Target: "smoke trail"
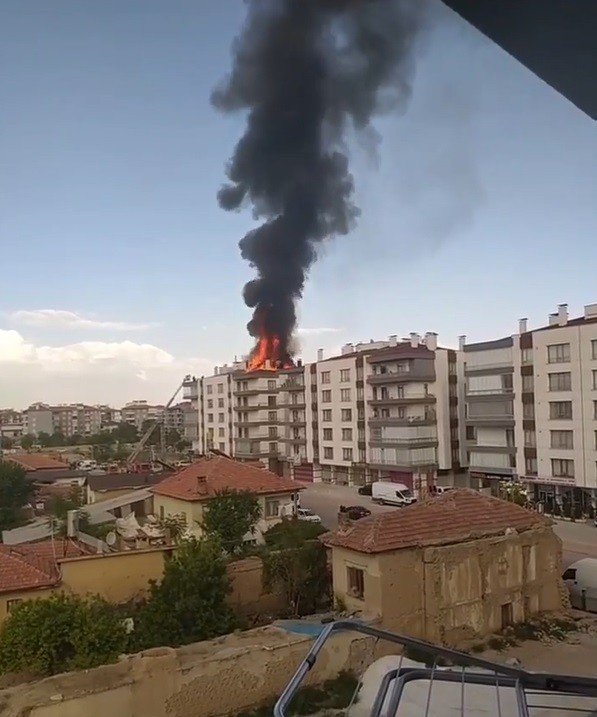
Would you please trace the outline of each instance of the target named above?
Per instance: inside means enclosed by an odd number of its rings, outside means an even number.
[[[252,336],[274,335],[280,338],[283,356],[288,356],[290,338],[296,323],[295,302],[301,296],[307,272],[316,257],[316,244],[329,236],[348,233],[359,213],[352,201],[354,187],[345,148],[345,137],[351,123],[358,131],[369,130],[372,115],[390,110],[410,96],[411,60],[413,41],[420,22],[420,0],[247,0],[248,16],[242,32],[233,45],[233,66],[230,76],[213,92],[212,103],[223,112],[248,109],[246,131],[237,145],[226,172],[230,183],[223,186],[218,193],[219,204],[226,210],[238,209],[245,200],[251,201],[255,218],[264,220],[259,227],[247,233],[239,244],[242,256],[257,270],[257,277],[244,286],[244,301],[255,310],[248,328]]]

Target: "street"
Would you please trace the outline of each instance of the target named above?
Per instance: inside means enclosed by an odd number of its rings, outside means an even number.
[[[306,488],[301,495],[301,506],[309,508],[321,517],[323,525],[331,529],[337,527],[337,517],[339,506],[361,505],[367,507],[373,514],[401,509],[389,506],[381,506],[372,502],[370,497],[359,495],[356,487],[352,487],[323,483],[307,484]],[[583,557],[592,557],[597,558],[597,527],[586,523],[557,520],[554,524],[554,530],[563,542],[563,568]]]

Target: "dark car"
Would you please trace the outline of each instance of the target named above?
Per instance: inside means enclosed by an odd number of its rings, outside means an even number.
[[[358,494],[361,495],[371,496],[372,494],[372,485],[373,484],[369,483],[358,488]]]
[[[370,510],[363,506],[354,505],[356,506],[340,506],[340,512],[347,514],[347,515],[350,520],[358,520],[365,517],[369,516],[372,512]]]

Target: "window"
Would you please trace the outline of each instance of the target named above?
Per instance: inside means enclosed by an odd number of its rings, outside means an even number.
[[[223,423],[225,420],[225,414],[223,413],[219,413],[218,416],[218,421],[219,423]]]
[[[324,447],[324,459],[332,460],[333,458],[333,448],[331,447]]]
[[[347,422],[352,421],[352,409],[341,409],[341,418],[342,422]]]
[[[549,391],[567,391],[571,390],[571,372],[563,372],[561,373],[549,373]]]
[[[280,501],[277,499],[266,499],[265,504],[265,517],[267,518],[278,517],[280,508]]]
[[[274,396],[270,395],[269,397],[268,395],[268,404],[267,402],[268,407],[275,407],[276,405],[276,396]]]
[[[573,449],[573,431],[569,430],[550,430],[551,442],[551,448],[556,449]]]
[[[207,421],[208,423],[212,423],[213,421],[213,414],[209,413],[207,417]]]
[[[211,399],[210,398],[207,402],[207,408],[209,409],[213,408],[213,400]]]
[[[555,420],[568,420],[572,419],[572,401],[559,401],[557,402],[550,402],[550,419]]]
[[[547,347],[548,353],[548,363],[563,363],[570,362],[570,343],[560,344],[550,345]]]
[[[344,388],[340,390],[341,397],[341,401],[344,402],[350,401],[350,389],[348,388]]]
[[[521,358],[522,364],[529,364],[533,362],[533,349],[531,348],[525,348],[521,350]]]
[[[332,410],[330,409],[324,409],[322,412],[322,421],[325,422],[331,422],[332,420]]]
[[[400,405],[397,409],[396,417],[400,419],[405,419],[406,417],[406,407]],[[382,413],[383,415],[383,410]],[[389,413],[388,416],[389,418]]]
[[[569,568],[564,571],[562,578],[564,580],[576,580],[576,576],[577,570],[576,568]]]
[[[323,390],[322,393],[322,402],[325,403],[330,403],[331,401],[331,390]]]
[[[224,391],[224,384],[222,383],[218,383],[217,386],[217,392],[218,394],[222,394]]]
[[[597,450],[597,431],[594,431],[594,433],[595,441],[594,439],[595,450]]]
[[[366,462],[366,454],[365,449],[359,449],[358,452],[359,458],[359,462],[364,463]]]
[[[340,372],[340,381],[343,382],[349,382],[350,380],[350,369],[342,369]]]
[[[365,416],[365,414],[364,407],[359,407],[361,406],[357,407],[357,419],[360,420],[364,420]],[[346,409],[349,410],[351,409]]]
[[[321,373],[321,383],[324,384],[329,384],[330,382],[330,371],[325,371]]]
[[[533,392],[534,388],[534,377],[531,375],[522,375],[522,392]]]
[[[574,461],[567,459],[551,459],[552,473],[552,477],[574,477]]]
[[[323,431],[323,440],[332,441],[333,439],[333,429],[331,428],[324,428]]]
[[[594,419],[597,420],[597,401],[593,401],[593,407]]]
[[[364,598],[364,570],[352,567],[347,567],[347,578],[348,592],[351,597],[362,599]]]
[[[274,455],[277,454],[278,450],[277,449],[277,443],[273,442],[270,442],[269,445],[269,453]]]
[[[353,449],[351,448],[343,448],[343,460],[352,462],[353,458]]]
[[[476,442],[477,438],[476,432],[476,428],[473,426],[466,426],[466,440],[469,441]]]
[[[270,422],[274,422],[277,421],[277,412],[275,411],[269,411],[268,414],[268,419]]]
[[[352,428],[342,428],[342,440],[345,441],[352,441],[353,435],[353,433]]]
[[[271,438],[276,438],[277,436],[277,429],[275,426],[272,426],[268,427],[268,437]]]
[[[225,444],[224,442],[220,442],[218,445],[221,452],[225,452]]]
[[[207,395],[208,394],[212,394],[213,392],[213,386],[210,384],[208,384],[206,388]]]
[[[591,341],[592,353],[592,357],[593,359],[597,359],[597,340],[593,340]]]
[[[537,475],[537,458],[525,458],[525,470],[528,475]]]
[[[224,406],[224,400],[223,398],[219,398],[218,401],[218,408],[223,408]]]
[[[357,400],[361,400],[360,401],[364,400],[364,390],[362,387],[358,387],[357,390]]]
[[[593,390],[597,390],[597,370],[593,370],[592,373],[592,386]]]
[[[268,380],[267,385],[268,390],[271,391],[276,389],[276,381],[274,380]]]
[[[396,398],[400,399],[404,398],[404,386],[399,384],[396,388]],[[428,386],[429,385],[425,384],[425,395],[428,395]],[[454,384],[450,384],[450,388],[452,385]]]
[[[506,429],[505,433],[506,439],[506,445],[509,447],[514,447],[515,443],[514,434],[514,430],[512,429]]]
[[[536,447],[536,434],[535,430],[524,430],[524,447]]]
[[[225,433],[225,429],[222,427],[221,426],[218,430],[218,436],[220,437],[224,437]]]
[[[13,598],[15,599],[11,599],[7,600],[6,606],[7,608],[7,612],[10,613],[14,610],[16,606],[23,602],[23,599],[17,598]]]
[[[535,419],[534,403],[523,403],[523,418],[526,419]]]

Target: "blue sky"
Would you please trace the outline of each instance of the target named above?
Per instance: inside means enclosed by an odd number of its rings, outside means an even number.
[[[224,177],[224,166],[243,130],[243,116],[222,117],[209,105],[209,92],[230,66],[230,44],[243,22],[244,3],[176,0],[4,0],[0,12],[0,223],[2,290],[0,294],[0,405],[26,406],[32,400],[114,402],[141,397],[164,401],[184,371],[202,372],[251,348],[245,325],[250,315],[239,293],[252,271],[239,257],[237,241],[253,223],[249,213],[227,214],[218,207],[215,194]],[[326,243],[312,272],[300,307],[302,355],[309,361],[320,345],[330,352],[345,342],[432,330],[444,345],[455,345],[461,332],[476,341],[514,332],[520,315],[539,325],[559,302],[569,302],[573,314],[597,299],[594,277],[597,254],[597,142],[594,122],[524,68],[434,0],[429,25],[420,39],[412,97],[404,112],[379,118],[380,147],[373,158],[356,136],[349,139],[361,219],[351,235]]]

